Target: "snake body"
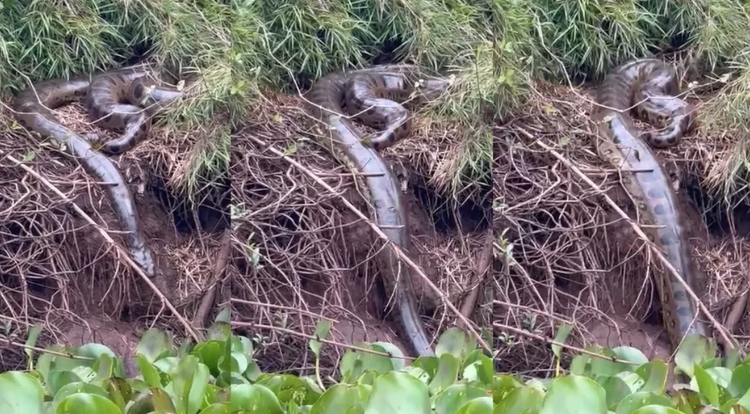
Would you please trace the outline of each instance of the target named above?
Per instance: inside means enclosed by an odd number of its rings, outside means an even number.
[[[598,91],[596,99],[597,105],[592,114],[600,138],[599,153],[616,167],[629,171],[628,175],[623,177],[623,184],[638,202],[638,208],[655,228],[645,229],[665,253],[667,259],[690,286],[696,279],[695,269],[691,261],[691,253],[686,233],[682,225],[682,217],[669,181],[650,148],[643,141],[656,148],[675,146],[692,125],[693,109],[690,104],[674,96],[678,91],[677,72],[658,59],[639,59],[621,65],[606,76]],[[706,335],[706,328],[699,320],[693,320],[696,315],[696,308],[681,284],[670,274],[658,278],[657,282],[663,317],[671,344],[675,349],[685,336],[691,334]],[[652,123],[668,124],[662,131],[645,133],[638,137],[634,126],[627,113],[634,103],[638,104],[633,111],[640,117]]]
[[[323,122],[330,131],[330,138],[325,137],[323,144],[349,168],[361,174],[376,221],[391,242],[408,251],[410,244],[406,212],[398,181],[389,166],[377,151],[390,145],[409,134],[411,126],[406,109],[391,99],[401,99],[411,94],[416,81],[415,68],[409,65],[377,67],[344,73],[333,73],[319,79],[305,96],[310,103],[308,111],[315,117]],[[380,254],[387,274],[386,281],[395,294],[399,325],[411,352],[417,355],[435,355],[419,314],[409,272],[391,249],[386,247]],[[343,116],[346,112],[353,113],[365,124],[383,128],[384,132],[369,145],[362,138],[351,122]],[[448,84],[433,79],[432,91],[437,93]]]
[[[133,148],[146,137],[150,129],[152,116],[171,102],[181,97],[182,93],[175,89],[159,86],[150,81],[146,71],[122,71],[101,74],[93,78],[85,99],[85,105],[89,115],[99,127],[123,133],[119,138],[98,144],[99,150],[112,155],[121,154]],[[90,140],[98,140],[94,137],[86,137]]]
[[[129,250],[133,258],[143,269],[149,278],[156,275],[155,264],[152,252],[143,236],[137,211],[130,191],[118,169],[106,156],[92,149],[91,144],[77,133],[62,125],[52,110],[60,107],[78,98],[83,98],[89,89],[91,82],[91,77],[77,77],[67,80],[60,79],[43,81],[23,90],[13,99],[11,106],[19,123],[27,129],[36,132],[46,138],[51,138],[63,144],[72,155],[77,158],[88,172],[104,182],[123,230],[129,232]],[[112,73],[130,73],[142,71],[142,67],[130,67],[112,71]]]

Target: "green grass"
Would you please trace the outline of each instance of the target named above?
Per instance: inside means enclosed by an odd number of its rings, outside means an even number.
[[[435,115],[459,124],[467,141],[450,171],[443,171],[439,181],[445,190],[457,194],[487,176],[491,153],[490,119],[495,115],[508,120],[523,104],[535,77],[543,76],[562,83],[582,78],[599,79],[616,64],[628,59],[657,53],[680,41],[708,70],[733,64],[746,68],[750,51],[750,20],[745,3],[735,0],[665,2],[654,0],[580,0],[563,2],[551,0],[426,0],[408,1],[386,0],[235,0],[230,2],[202,1],[198,2],[133,0],[129,2],[90,0],[3,2],[0,11],[0,88],[6,97],[31,80],[70,76],[113,66],[147,44],[160,64],[198,73],[203,80],[195,95],[170,113],[166,122],[176,131],[198,131],[212,142],[197,147],[191,167],[194,171],[183,175],[186,188],[199,186],[200,176],[221,170],[228,162],[231,141],[225,115],[233,124],[253,116],[254,102],[267,89],[295,93],[295,82],[308,82],[333,70],[367,65],[387,47],[391,60],[410,58],[429,68],[453,71],[457,76],[451,99],[429,110]],[[737,88],[737,95],[723,98],[730,111],[708,110],[711,124],[726,126],[744,119],[742,92]],[[747,169],[739,168],[725,180],[733,180]]]

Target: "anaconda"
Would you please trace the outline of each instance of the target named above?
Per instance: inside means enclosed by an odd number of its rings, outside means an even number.
[[[61,79],[42,81],[23,90],[13,99],[11,106],[19,123],[27,129],[35,132],[46,138],[51,138],[63,144],[72,155],[78,159],[86,170],[104,183],[123,230],[128,232],[129,250],[133,258],[143,269],[148,277],[156,276],[155,264],[152,252],[147,243],[141,229],[138,213],[135,207],[132,195],[120,172],[107,156],[92,149],[91,144],[78,134],[62,124],[52,111],[78,98],[84,97],[90,86],[91,78],[82,76],[67,80]],[[142,66],[134,66],[112,71],[112,73],[126,73],[142,71]]]
[[[602,156],[618,168],[624,169],[623,184],[638,202],[637,207],[654,228],[644,229],[663,250],[667,259],[690,286],[696,281],[696,272],[691,256],[691,252],[674,192],[667,177],[649,146],[638,138],[635,127],[627,113],[634,103],[638,104],[633,111],[652,122],[672,120],[664,132],[649,132],[640,136],[652,146],[660,148],[676,145],[692,123],[692,108],[688,103],[674,96],[678,84],[676,72],[660,60],[648,58],[631,61],[620,66],[606,76],[597,93],[596,106],[592,114],[600,139],[599,151]],[[697,318],[696,307],[681,284],[670,274],[666,274],[657,281],[663,317],[672,347],[676,348],[685,336],[691,334],[706,335],[706,326]]]
[[[366,144],[353,124],[345,116],[344,106],[354,109],[347,112],[361,111],[358,118],[368,125],[386,126],[386,133],[376,140],[378,148],[382,148],[409,134],[408,114],[398,103],[386,101],[391,97],[396,99],[409,95],[416,78],[416,68],[409,65],[399,66],[377,67],[344,73],[333,73],[319,79],[305,96],[310,103],[308,110],[316,118],[324,122],[331,135],[322,143],[351,169],[361,174],[369,195],[369,203],[373,210],[376,221],[390,241],[407,251],[410,246],[407,218],[399,184],[390,167],[373,146]],[[420,318],[409,272],[391,249],[387,247],[381,251],[380,257],[384,263],[385,278],[396,297],[396,306],[401,334],[405,336],[412,353],[418,355],[435,355]],[[430,86],[436,88],[447,86],[447,82],[437,81]],[[379,105],[369,108],[374,103]]]
[[[183,93],[173,88],[159,86],[150,80],[147,71],[123,71],[105,73],[94,77],[88,90],[85,101],[85,106],[89,115],[98,126],[123,133],[120,137],[106,142],[97,142],[98,149],[110,155],[116,155],[121,154],[133,148],[147,136],[150,129],[152,117],[170,103],[181,97]],[[98,137],[89,135],[84,137],[91,141],[98,141]]]

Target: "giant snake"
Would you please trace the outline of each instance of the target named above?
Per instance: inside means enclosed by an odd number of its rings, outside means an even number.
[[[156,269],[153,254],[145,239],[131,193],[120,172],[106,156],[92,148],[91,142],[95,139],[90,135],[81,135],[62,125],[53,110],[69,103],[78,98],[85,98],[85,107],[98,125],[111,129],[124,131],[121,138],[107,142],[99,143],[103,151],[112,154],[120,154],[133,147],[147,135],[151,120],[150,116],[181,95],[178,91],[149,83],[146,65],[137,65],[88,76],[82,76],[69,79],[56,79],[39,82],[21,91],[10,104],[20,125],[46,138],[51,138],[64,145],[71,154],[78,159],[86,170],[104,183],[123,231],[128,232],[129,250],[135,262],[141,266],[148,277],[156,277]],[[130,105],[120,103],[129,100]]]
[[[618,169],[626,170],[622,177],[623,186],[632,194],[646,223],[652,225],[644,229],[652,240],[661,247],[668,261],[679,273],[689,286],[696,282],[696,269],[693,264],[686,232],[682,225],[683,219],[668,178],[648,145],[659,149],[676,145],[693,124],[693,106],[677,97],[679,82],[676,71],[660,60],[648,58],[631,61],[619,66],[607,75],[597,91],[596,106],[592,114],[599,137],[599,154]],[[672,347],[676,349],[686,335],[706,335],[706,328],[702,322],[696,319],[696,307],[681,284],[670,273],[656,279],[664,322]],[[664,130],[644,132],[639,137],[628,113],[635,104],[633,112],[650,123],[664,125]]]
[[[408,65],[385,65],[348,72],[335,72],[320,78],[307,93],[308,111],[325,125],[326,132],[320,142],[337,158],[354,173],[367,190],[366,198],[376,222],[391,242],[408,252],[410,241],[406,212],[398,181],[387,162],[381,157],[378,151],[388,147],[409,134],[412,128],[408,112],[398,101],[403,102],[414,92],[418,82],[422,87],[417,90],[422,91],[421,100],[432,99],[444,91],[448,84],[447,80],[439,78],[420,79],[416,66]],[[386,246],[379,255],[387,287],[394,294],[400,332],[414,355],[435,355],[418,311],[410,273],[391,249]],[[347,111],[364,124],[382,131],[376,138],[366,140],[345,115]]]

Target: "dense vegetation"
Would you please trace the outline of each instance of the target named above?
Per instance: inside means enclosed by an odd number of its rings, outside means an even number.
[[[205,144],[193,148],[191,171],[178,176],[192,192],[203,182],[197,177],[225,170],[230,160],[231,130],[267,105],[265,94],[297,93],[323,74],[342,68],[411,59],[429,68],[457,74],[453,98],[430,111],[456,126],[456,139],[465,142],[453,170],[436,181],[443,190],[457,194],[477,180],[489,180],[492,161],[492,126],[513,118],[534,93],[534,81],[542,79],[565,85],[598,80],[614,65],[631,58],[673,52],[701,74],[734,74],[730,86],[707,103],[701,113],[703,128],[732,132],[736,150],[706,177],[709,184],[728,200],[749,182],[750,136],[746,126],[750,105],[750,3],[738,0],[663,2],[655,0],[576,0],[420,0],[416,1],[346,0],[253,0],[185,2],[181,1],[7,0],[0,4],[0,93],[5,99],[30,81],[69,76],[117,66],[147,56],[159,65],[199,73],[205,83],[198,97],[187,102],[167,120],[172,130],[205,135]],[[122,365],[109,350],[92,345],[74,349],[50,348],[40,356],[28,349],[28,373],[10,372],[0,374],[0,407],[7,412],[208,413],[249,412],[290,413],[402,413],[425,412],[450,413],[664,413],[695,412],[708,404],[725,413],[750,412],[748,363],[714,358],[714,350],[700,340],[688,341],[677,358],[679,368],[693,377],[692,389],[671,400],[664,395],[667,368],[661,361],[648,361],[640,351],[624,347],[613,350],[590,349],[610,359],[579,355],[569,367],[558,367],[556,380],[529,380],[493,373],[491,361],[465,335],[453,330],[444,333],[437,357],[423,359],[406,369],[398,358],[350,351],[342,361],[338,380],[258,372],[250,339],[230,335],[227,319],[214,326],[207,342],[175,351],[167,335],[151,330],[144,337],[137,362],[143,376],[125,381]],[[381,353],[394,351],[387,343],[372,346]],[[322,342],[310,341],[310,350],[317,356]],[[38,333],[33,330],[28,346],[33,347]],[[561,347],[551,347],[559,359]]]

